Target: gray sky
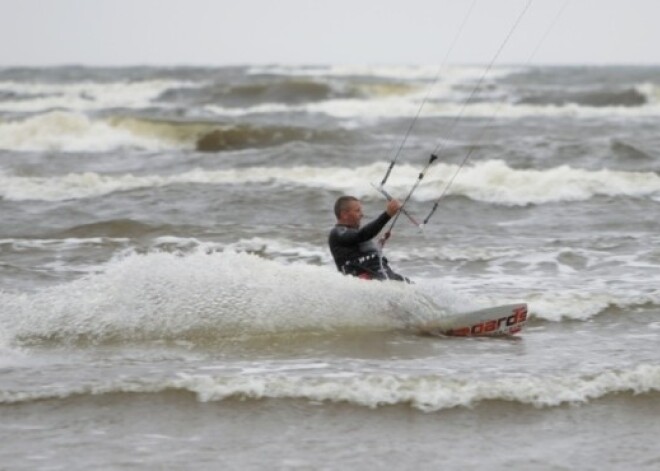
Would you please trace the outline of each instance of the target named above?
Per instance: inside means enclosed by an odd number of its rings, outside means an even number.
[[[91,65],[138,65],[329,64],[440,64],[473,0],[0,0],[0,66],[76,64]],[[534,57],[533,63],[572,64],[660,64],[660,0],[568,0],[566,8]],[[449,59],[450,63],[488,63],[528,0],[477,0],[460,39]],[[566,0],[533,0],[530,8],[497,63],[526,63]]]

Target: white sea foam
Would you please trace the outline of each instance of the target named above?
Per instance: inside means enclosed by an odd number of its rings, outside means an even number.
[[[388,249],[387,255],[403,271],[415,278],[417,289],[434,299],[443,299],[443,305],[451,311],[474,309],[524,300],[529,303],[536,318],[559,323],[565,319],[580,320],[590,319],[612,308],[628,310],[644,305],[660,305],[660,290],[653,289],[654,281],[647,273],[657,272],[657,265],[648,260],[648,254],[643,248],[625,256],[614,254],[607,250],[571,250],[584,266],[574,268],[561,260],[568,252],[561,247],[543,249],[536,246],[505,245],[497,247],[446,244],[438,245],[424,245],[423,240],[411,247],[395,245]],[[230,243],[212,242],[189,237],[164,236],[155,238],[149,245],[149,253],[165,251],[182,255],[197,253],[232,252],[256,254],[267,259],[285,263],[310,263],[334,269],[328,247],[280,238],[251,237],[239,239]],[[9,244],[16,250],[33,249],[56,251],[74,250],[82,246],[114,244],[125,251],[132,251],[130,238],[92,238],[40,239],[0,239],[0,245]],[[437,264],[448,261],[453,263],[482,262],[481,275],[477,277],[455,275],[440,271]],[[615,265],[626,269],[626,273],[619,274],[615,282],[606,282],[608,275]],[[475,302],[469,307],[465,296],[457,297],[453,293],[472,293],[469,297]],[[104,271],[104,266],[93,266],[90,272]],[[538,290],[538,280],[543,280],[543,290]],[[608,267],[603,274],[598,270],[598,266]],[[574,287],[576,277],[580,280],[579,289]],[[508,264],[515,264],[516,270],[507,269]]]
[[[18,177],[0,173],[0,196],[9,200],[37,200],[52,201],[96,197],[119,191],[125,191],[141,188],[156,188],[173,184],[246,184],[273,183],[323,189],[354,194],[359,197],[373,197],[375,192],[368,183],[380,180],[387,166],[386,162],[357,167],[252,167],[213,171],[198,169],[174,175],[104,175],[92,172],[52,177]],[[598,196],[620,196],[644,198],[657,198],[660,191],[660,176],[653,172],[631,172],[607,170],[593,171],[562,166],[543,170],[515,169],[500,160],[488,160],[463,168],[447,194],[467,197],[476,201],[512,206],[586,200]],[[433,201],[442,195],[447,184],[458,169],[455,165],[440,164],[431,169],[413,198],[419,201]],[[407,193],[410,183],[417,178],[419,168],[409,165],[398,165],[387,184],[394,195]]]
[[[419,112],[422,101],[427,97],[421,117],[482,117],[515,118],[534,116],[616,119],[660,116],[660,92],[657,86],[646,84],[637,87],[648,99],[647,105],[636,107],[594,107],[572,104],[562,106],[518,104],[503,102],[484,102],[470,104],[464,107],[463,98],[452,88],[452,84],[442,82],[427,90],[424,86],[404,87],[397,91],[379,92],[378,85],[365,86],[367,98],[335,99],[303,104],[262,103],[247,107],[227,107],[211,104],[202,107],[203,113],[225,117],[238,118],[252,114],[319,113],[342,119],[345,127],[358,127],[367,122],[376,122],[384,118],[413,117]],[[192,149],[202,133],[194,132],[195,123],[166,123],[159,125],[137,120],[91,118],[85,114],[86,108],[70,100],[65,94],[64,98],[47,98],[25,102],[22,106],[33,106],[46,112],[20,120],[0,122],[0,149],[23,151],[55,150],[74,152],[90,151],[95,152],[126,148],[151,150]],[[94,108],[118,107],[124,99],[138,109],[148,97],[139,98],[119,93],[114,104],[109,98],[103,102],[92,101]],[[70,106],[46,105],[45,100],[65,100]],[[206,132],[214,128],[208,125]]]
[[[113,393],[158,393],[175,389],[194,393],[200,401],[220,401],[232,398],[251,399],[295,399],[318,402],[339,402],[374,408],[378,407],[405,404],[427,412],[458,407],[472,407],[484,401],[509,401],[540,407],[554,407],[566,404],[584,403],[611,395],[622,393],[645,394],[660,391],[660,365],[640,364],[629,369],[607,369],[589,374],[576,374],[533,376],[524,374],[474,377],[458,374],[423,374],[372,373],[345,371],[324,371],[322,366],[311,374],[289,371],[285,373],[261,371],[250,373],[217,375],[201,374],[181,374],[176,378],[154,381],[133,379],[103,381],[66,387],[41,388],[37,390],[16,391],[6,390],[0,391],[0,403],[11,404],[47,399],[65,398],[80,395],[99,395]]]
[[[557,322],[567,319],[588,320],[612,307],[627,309],[646,304],[660,305],[660,290],[641,290],[634,280],[617,288],[581,277],[580,289],[569,288],[562,283],[571,283],[571,278],[549,279],[540,292],[537,285],[542,275],[531,277],[522,273],[515,279],[497,273],[476,278],[443,275],[439,278],[417,279],[414,286],[397,283],[370,283],[337,274],[324,249],[300,246],[291,242],[253,238],[227,245],[168,237],[154,240],[152,250],[171,249],[173,245],[184,250],[122,255],[75,281],[31,293],[0,293],[0,346],[47,340],[70,342],[81,340],[96,342],[154,339],[191,340],[271,333],[320,331],[413,329],[427,321],[439,319],[451,313],[520,301],[526,301],[534,318]],[[284,264],[233,250],[261,253],[273,259],[297,263]],[[310,257],[324,261],[325,267],[296,262]],[[81,242],[69,239],[64,245]]]
[[[158,150],[194,147],[194,142],[182,142],[175,139],[170,139],[165,135],[155,135],[143,132],[138,129],[104,120],[91,118],[82,113],[62,111],[53,111],[28,118],[20,121],[0,122],[0,149],[8,149],[22,151],[31,151],[52,150],[74,152],[90,151],[95,152],[126,148],[148,150]]]
[[[441,81],[461,82],[471,80],[476,81],[483,75],[486,69],[482,66],[458,66],[454,65],[441,68],[437,65],[400,66],[392,65],[342,65],[320,66],[293,66],[273,65],[271,66],[253,66],[248,70],[248,74],[275,74],[287,76],[307,76],[316,77],[320,76],[337,77],[354,77],[389,78],[410,80],[419,79],[425,80],[432,79],[438,76]],[[491,68],[487,77],[503,77],[522,70],[520,67],[502,67]]]
[[[185,256],[169,253],[134,254],[110,262],[102,273],[89,275],[75,281],[28,294],[1,293],[0,329],[9,339],[17,342],[54,339],[66,342],[82,339],[93,341],[138,341],[144,339],[189,339],[297,331],[353,330],[377,330],[413,327],[424,321],[441,318],[447,312],[441,306],[433,305],[413,287],[402,283],[371,283],[341,275],[331,268],[301,264],[287,265],[250,255],[227,252],[210,254],[201,250]]]
[[[526,291],[525,300],[531,306],[534,317],[553,322],[559,322],[566,319],[575,320],[587,320],[601,314],[610,308],[614,307],[627,311],[639,306],[648,305],[660,305],[660,290],[644,293],[635,291],[635,285],[631,285],[628,289],[613,290],[591,289],[587,281],[583,283],[579,290],[572,289],[565,286],[553,288],[547,285],[542,293],[521,286],[521,291]],[[501,302],[492,296],[485,296],[483,300],[496,304]]]
[[[421,117],[440,117],[453,118],[457,116],[481,118],[521,118],[525,117],[588,118],[618,119],[623,118],[648,118],[660,115],[660,106],[654,104],[638,107],[611,106],[607,107],[590,107],[576,104],[558,105],[534,105],[493,102],[470,104],[465,106],[461,103],[429,103],[424,106]],[[351,99],[338,99],[317,103],[301,105],[264,104],[246,108],[229,108],[211,105],[204,108],[210,112],[220,116],[243,116],[251,114],[294,112],[320,113],[342,119],[351,119],[360,118],[376,121],[386,118],[411,118],[416,115],[420,107],[420,98],[416,95],[379,98],[375,100]]]
[[[203,107],[207,112],[220,116],[238,117],[253,114],[286,113],[318,113],[346,120],[364,120],[376,122],[382,119],[401,118],[413,118],[420,110],[420,105],[425,101],[420,116],[453,118],[458,116],[481,118],[510,118],[537,117],[591,119],[651,118],[660,115],[660,87],[652,84],[641,84],[635,88],[647,98],[647,104],[640,106],[592,106],[570,103],[561,105],[547,104],[529,104],[509,102],[507,97],[501,97],[494,101],[474,102],[466,104],[467,95],[458,93],[454,88],[452,82],[441,82],[428,89],[422,86],[397,94],[372,95],[367,98],[353,98],[333,99],[312,103],[289,105],[277,103],[263,103],[253,106],[240,108],[211,105]]]
[[[55,83],[30,83],[6,81],[0,83],[0,91],[11,92],[28,97],[17,101],[0,101],[0,111],[17,112],[35,112],[54,109],[77,110],[81,111],[114,108],[126,108],[137,109],[150,106],[152,102],[168,89],[199,86],[199,84],[166,80],[148,80],[144,81],[128,81],[104,83],[92,82],[83,82],[59,84]]]
[[[660,85],[654,84],[656,83],[647,82],[642,84],[635,86],[635,90],[644,95],[647,100],[650,104],[655,105],[660,104]]]
[[[20,251],[28,249],[47,250],[53,250],[57,251],[64,250],[73,250],[87,246],[94,246],[110,244],[115,244],[122,245],[127,243],[131,240],[127,238],[95,237],[82,238],[69,237],[71,238],[42,239],[22,238],[16,238],[0,239],[0,246],[4,245],[9,246],[14,250]]]
[[[230,397],[265,398],[295,398],[319,401],[345,402],[372,407],[387,405],[408,404],[425,411],[433,411],[460,406],[471,406],[484,400],[505,400],[540,406],[556,406],[566,403],[586,402],[609,394],[623,392],[645,393],[660,390],[660,367],[656,365],[641,365],[631,370],[623,371],[612,370],[590,375],[579,375],[543,377],[525,376],[483,379],[436,375],[420,375],[343,373],[309,377],[298,377],[290,375],[261,375],[237,377],[183,376],[179,381],[179,386],[196,393],[201,401],[221,400]]]
[[[239,252],[243,252],[256,253],[264,255],[271,259],[283,261],[293,260],[297,261],[314,262],[319,262],[330,265],[332,260],[329,250],[325,247],[307,243],[295,242],[289,240],[264,238],[260,237],[255,237],[247,239],[240,239],[235,242],[223,246],[224,250]]]

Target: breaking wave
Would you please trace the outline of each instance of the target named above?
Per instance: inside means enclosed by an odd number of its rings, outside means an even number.
[[[130,237],[135,238],[153,234],[167,229],[171,226],[156,226],[129,219],[115,219],[113,220],[103,221],[75,226],[58,233],[57,236],[67,238],[95,238],[99,237],[112,238],[126,238]]]
[[[75,110],[82,111],[118,108],[138,109],[147,107],[163,93],[172,88],[177,88],[181,89],[199,86],[194,83],[168,80],[143,80],[137,81],[100,82],[86,81],[73,83],[35,83],[11,81],[0,82],[0,111],[30,113],[56,109]]]
[[[358,78],[386,78],[400,80],[431,80],[438,76],[440,80],[455,83],[461,83],[465,81],[478,81],[484,73],[484,68],[480,66],[446,66],[439,70],[438,65],[399,66],[391,65],[345,65],[303,66],[269,65],[267,66],[253,66],[248,69],[247,73],[251,75],[275,75],[297,77],[316,77],[320,76]],[[490,70],[488,78],[501,78],[522,71],[522,67],[508,66],[499,66]]]
[[[585,281],[582,291],[566,289],[534,294],[526,294],[525,299],[533,308],[535,318],[553,322],[560,322],[564,320],[575,320],[586,321],[604,313],[611,309],[617,309],[625,312],[629,312],[640,306],[650,307],[655,306],[660,308],[660,290],[646,293],[636,292],[632,289],[620,290],[616,292],[596,291],[591,292],[585,289],[589,286]]]
[[[508,401],[540,407],[555,407],[567,404],[580,404],[619,393],[648,394],[660,392],[660,365],[641,364],[627,370],[613,369],[587,374],[552,375],[539,377],[524,375],[477,378],[454,374],[419,374],[373,373],[342,371],[334,372],[325,370],[321,364],[310,374],[291,372],[282,373],[262,371],[257,373],[219,374],[180,374],[175,378],[159,380],[132,379],[90,383],[77,386],[42,388],[32,391],[0,391],[0,404],[13,404],[49,399],[59,399],[78,396],[124,393],[147,393],[156,394],[171,391],[191,392],[202,402],[227,400],[233,398],[258,400],[263,399],[294,399],[318,402],[339,402],[372,408],[405,404],[426,412],[430,412],[458,407],[472,407],[484,401]]]
[[[564,105],[574,104],[587,107],[638,107],[647,104],[649,100],[646,94],[635,88],[620,90],[609,90],[574,92],[561,92],[551,93],[547,92],[541,95],[532,95],[521,98],[517,103],[524,104],[565,106]]]
[[[169,90],[161,95],[160,100],[171,102],[178,101],[196,105],[205,104],[217,104],[230,107],[251,107],[263,103],[301,104],[341,98],[356,98],[362,95],[358,86],[346,87],[337,87],[324,81],[299,79],[287,80],[275,80],[271,79],[248,84],[234,85],[215,83],[196,89],[186,88]]]
[[[20,120],[0,122],[0,149],[27,151],[105,152],[120,149],[132,149],[152,151],[165,150],[195,150],[212,152],[274,146],[294,141],[333,141],[345,139],[346,131],[325,131],[292,126],[259,126],[247,124],[225,124],[209,122],[195,122],[155,120],[123,116],[104,118],[93,118],[77,112],[54,111]]]
[[[647,83],[621,90],[587,91],[550,91],[528,92],[520,98],[493,82],[494,92],[487,90],[482,99],[473,99],[465,103],[474,86],[470,82],[470,73],[465,76],[448,77],[432,85],[422,81],[414,84],[404,82],[360,83],[359,79],[352,79],[348,87],[352,92],[328,94],[325,99],[296,102],[265,100],[233,107],[220,101],[203,103],[205,111],[219,116],[234,117],[257,114],[292,113],[322,114],[342,119],[365,119],[369,121],[398,118],[413,118],[420,110],[420,104],[424,101],[421,117],[442,117],[453,118],[457,116],[487,118],[557,117],[584,118],[650,117],[660,115],[660,87],[652,83]]]
[[[55,201],[96,197],[119,191],[125,191],[141,188],[155,188],[173,184],[258,184],[263,183],[300,186],[354,194],[359,197],[374,197],[374,191],[367,183],[379,181],[389,164],[376,163],[371,165],[354,168],[297,166],[293,167],[252,167],[213,171],[198,169],[170,176],[152,175],[135,176],[131,174],[112,176],[91,172],[52,177],[23,177],[0,174],[0,197],[10,200],[32,200]],[[489,160],[476,163],[463,169],[450,188],[448,195],[466,197],[476,201],[499,205],[516,206],[586,200],[599,196],[649,198],[657,198],[660,193],[660,176],[653,172],[631,172],[607,170],[586,170],[563,166],[542,170],[511,168],[502,160]],[[458,167],[450,164],[439,164],[430,171],[414,196],[419,201],[434,201],[440,196]],[[395,194],[405,194],[418,175],[419,169],[410,165],[398,165],[389,181],[390,190]]]

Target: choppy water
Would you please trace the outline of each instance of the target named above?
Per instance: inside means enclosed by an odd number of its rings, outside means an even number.
[[[660,68],[502,67],[494,70],[471,102],[465,103],[485,69],[481,67],[446,67],[432,88],[436,67],[267,67],[244,68],[0,69],[0,459],[2,469],[219,469],[336,469],[349,467],[445,469],[657,469],[660,403],[660,151]],[[475,150],[422,233],[402,220],[385,250],[396,270],[414,279],[416,285],[365,282],[337,274],[326,246],[334,199],[345,192],[362,197],[368,217],[377,215],[384,203],[369,185],[380,181],[411,120],[429,96],[387,186],[402,199],[434,148],[441,156],[413,197],[408,210],[424,218],[471,148]],[[420,337],[417,325],[470,308],[527,301],[532,318],[516,339],[457,339]]]

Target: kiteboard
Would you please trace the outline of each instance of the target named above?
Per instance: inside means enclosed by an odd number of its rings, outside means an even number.
[[[469,312],[455,314],[420,326],[421,333],[431,335],[462,336],[460,337],[477,336],[512,335],[520,332],[527,320],[528,316],[527,304],[521,303],[488,308]]]

